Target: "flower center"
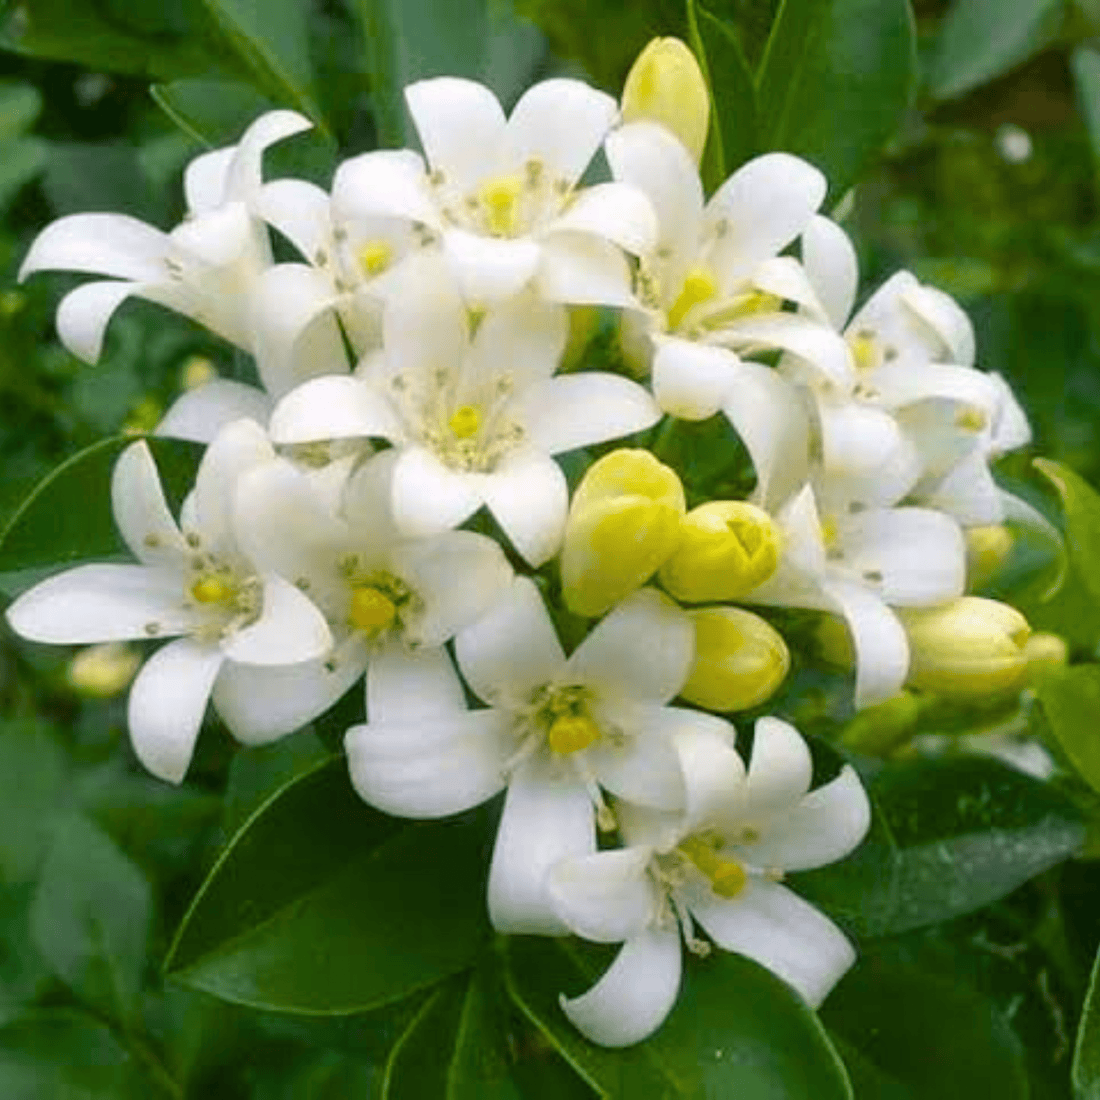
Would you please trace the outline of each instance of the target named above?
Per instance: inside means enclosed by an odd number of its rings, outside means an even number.
[[[747,873],[738,861],[723,859],[719,854],[721,839],[710,835],[695,834],[682,841],[676,850],[691,863],[709,880],[713,892],[722,898],[734,898],[742,892],[747,883]]]
[[[195,601],[201,604],[230,604],[237,595],[238,588],[225,574],[209,573],[202,576],[191,585],[190,594]]]
[[[477,194],[483,209],[487,231],[496,237],[513,237],[518,231],[518,215],[517,206],[518,200],[525,187],[525,178],[520,175],[508,175],[491,179],[482,184]]]
[[[348,584],[348,601],[345,612],[345,619],[349,628],[363,632],[373,641],[389,631],[406,628],[407,615],[419,611],[421,605],[416,593],[399,578],[384,570],[367,571],[357,556],[351,555],[339,563],[339,569]]]
[[[856,367],[862,371],[869,371],[879,367],[882,358],[879,343],[873,331],[869,329],[861,329],[847,336],[847,342],[851,350]]]
[[[393,600],[379,589],[369,585],[360,585],[352,588],[347,618],[349,626],[375,636],[390,627],[397,619],[397,608]]]
[[[547,733],[547,741],[552,751],[560,755],[568,755],[587,748],[599,738],[600,730],[596,723],[586,714],[570,714],[558,718],[553,721]]]
[[[389,266],[393,258],[393,250],[390,244],[383,240],[372,240],[363,244],[359,250],[357,258],[362,271],[369,276],[374,276],[379,274]]]
[[[461,440],[469,439],[477,435],[481,427],[482,417],[480,410],[476,405],[461,405],[448,419],[448,426],[455,437]]]
[[[978,433],[988,426],[988,418],[983,410],[975,406],[970,406],[960,410],[955,419],[955,425],[965,431]]]
[[[670,329],[678,329],[691,309],[714,298],[718,292],[718,285],[712,273],[707,268],[697,267],[690,270],[685,278],[680,291],[668,312],[668,322]]]

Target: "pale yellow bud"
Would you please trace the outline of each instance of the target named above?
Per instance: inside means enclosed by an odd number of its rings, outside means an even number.
[[[670,594],[682,601],[692,602],[738,600],[773,575],[778,563],[781,543],[779,530],[766,512],[746,502],[730,501],[713,501],[693,509],[681,523],[680,541],[676,551],[661,569],[660,579]]]
[[[1041,632],[1030,635],[1024,646],[1023,651],[1027,664],[1028,677],[1031,681],[1048,670],[1064,667],[1068,663],[1069,647],[1065,639],[1056,634]]]
[[[909,639],[911,660],[908,681],[913,686],[940,694],[966,698],[976,698],[1020,689],[1024,681],[1028,665],[1025,649],[1031,631],[1027,621],[1017,610],[1002,602],[971,596],[965,596],[935,608],[897,609]]]
[[[1012,550],[1014,542],[1011,532],[1004,525],[989,525],[968,528],[965,532],[967,559],[967,580],[969,589],[981,588],[996,575]]]
[[[80,694],[99,699],[106,699],[118,695],[129,685],[141,663],[141,654],[137,649],[125,643],[113,642],[89,646],[78,653],[69,666],[68,673],[69,682]]]
[[[636,59],[626,79],[622,99],[622,117],[625,122],[644,120],[660,123],[673,132],[687,148],[697,164],[701,161],[709,124],[710,102],[706,81],[694,55],[685,43],[674,37],[652,39]]]
[[[681,696],[689,702],[717,711],[740,711],[759,705],[778,689],[789,671],[790,655],[784,639],[769,623],[749,611],[732,607],[710,607],[690,612],[695,628],[695,659]]]
[[[561,559],[563,591],[566,604],[577,615],[598,616],[646,582],[675,548],[686,507],[683,488],[675,472],[642,449],[619,449],[603,457],[588,470],[577,489],[568,516]]]
[[[195,355],[188,358],[183,364],[180,370],[180,385],[183,390],[192,390],[213,380],[219,376],[212,360],[203,356]]]

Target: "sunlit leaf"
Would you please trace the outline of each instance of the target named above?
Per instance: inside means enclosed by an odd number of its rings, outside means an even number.
[[[1072,1067],[1072,1082],[1077,1100],[1098,1100],[1100,1096],[1100,952],[1098,952],[1091,974],[1078,1029]]]
[[[1059,744],[1082,778],[1100,792],[1100,738],[1097,734],[1097,721],[1100,714],[1100,665],[1081,665],[1069,668],[1053,669],[1043,675],[1038,684],[1038,691],[1050,728]]]
[[[1036,459],[1034,464],[1053,484],[1061,496],[1065,517],[1067,551],[1072,567],[1091,595],[1097,609],[1100,609],[1100,494],[1076,473],[1065,466],[1046,459]]]

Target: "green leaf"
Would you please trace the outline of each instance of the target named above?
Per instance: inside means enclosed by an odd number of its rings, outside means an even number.
[[[0,1028],[22,1015],[53,980],[51,972],[35,946],[29,929],[29,889],[7,886],[0,896]]]
[[[963,94],[1001,75],[1029,58],[1052,42],[1060,27],[1064,8],[1062,0],[967,0],[955,0],[941,27],[929,66],[929,86],[936,99],[950,99]]]
[[[82,999],[116,1017],[129,1018],[136,1012],[142,981],[152,908],[151,888],[139,870],[96,825],[73,813],[58,824],[31,909],[31,931],[37,947],[52,968]]]
[[[862,1091],[859,1096],[891,1097],[899,1094],[925,1100],[972,1100],[976,1097],[995,1097],[999,1100],[1027,1100],[1029,1094],[1021,1045],[994,1004],[959,982],[891,957],[891,952],[867,951],[854,968],[844,977],[821,1009],[824,1022],[866,1060],[861,1072],[871,1077],[874,1067],[887,1086],[880,1092]]]
[[[136,148],[125,144],[91,144],[54,142],[50,144],[43,187],[54,211],[59,216],[95,210],[107,210],[149,221],[159,221],[164,211],[151,193],[141,167]]]
[[[385,1066],[380,1092],[381,1100],[418,1100],[428,1097],[450,1100],[451,1094],[448,1089],[449,1069],[455,1046],[455,1039],[468,982],[465,976],[442,984],[426,1000],[395,1043]]]
[[[1074,570],[1088,590],[1098,610],[1100,607],[1100,495],[1082,478],[1068,467],[1046,459],[1035,459],[1034,464],[1053,484],[1061,497],[1065,515],[1066,543],[1070,562]]]
[[[760,148],[783,150],[802,156],[820,168],[829,180],[831,196],[838,198],[853,184],[863,168],[896,133],[912,99],[916,77],[915,30],[908,0],[784,0],[775,19],[757,75]]]
[[[1073,855],[1083,843],[1084,829],[1074,805],[1048,785],[990,758],[957,757],[922,760],[887,766],[868,785],[876,811],[872,832],[852,857],[826,868],[790,877],[795,888],[860,937],[889,935],[950,919],[983,907],[1011,892],[1031,878]]]
[[[44,140],[34,137],[5,139],[0,144],[0,211],[5,210],[23,187],[40,174],[47,164],[49,146]]]
[[[1100,713],[1100,665],[1081,665],[1069,668],[1051,669],[1040,678],[1037,688],[1050,728],[1064,752],[1083,779],[1095,790],[1100,791],[1100,739],[1097,735],[1097,717]]]
[[[0,139],[8,139],[20,136],[31,127],[40,114],[42,107],[42,97],[37,88],[30,84],[5,81],[0,83]]]
[[[7,572],[63,564],[94,557],[106,557],[124,550],[114,527],[109,504],[111,475],[115,459],[124,447],[135,441],[131,435],[105,439],[71,456],[49,473],[0,525],[0,571]],[[149,440],[169,497],[179,499],[185,486],[190,486],[197,463],[198,448],[192,444],[156,439]]]
[[[1100,165],[1100,53],[1094,48],[1088,45],[1081,45],[1071,53],[1071,64],[1080,114],[1085,123],[1094,162]]]
[[[1100,951],[1098,951],[1090,977],[1088,989],[1082,1009],[1072,1064],[1071,1077],[1077,1100],[1100,1100]]]
[[[313,75],[309,53],[308,6],[305,0],[202,0],[221,27],[229,42],[259,86],[279,104],[296,108],[311,118],[327,131],[312,91]]]
[[[497,1000],[497,983],[485,966],[474,971],[467,987],[456,1034],[454,1054],[449,1068],[447,1100],[520,1100],[520,1095],[510,1075],[508,1053],[504,1045],[505,1021]]]
[[[314,1014],[348,1014],[392,1002],[469,966],[489,933],[483,898],[490,830],[484,811],[461,818],[410,826],[370,809],[353,793],[343,758],[336,758],[290,781],[261,806],[229,844],[198,893],[181,926],[166,963],[169,974],[188,985],[231,1001],[258,1007]]]
[[[589,1044],[563,1015],[558,1002],[559,993],[574,996],[592,984],[602,969],[608,953],[579,942],[515,936],[505,943],[507,982],[514,1001],[573,1067],[602,1096],[672,1100],[678,1098],[736,1097],[740,1100],[778,1100],[785,1097],[812,1097],[816,1100],[853,1097],[842,1064],[814,1013],[785,983],[748,959],[720,951],[686,970],[673,1013],[649,1040],[617,1051]]]
[[[176,124],[189,135],[213,149],[235,143],[245,128],[260,114],[275,107],[274,101],[249,84],[237,81],[202,78],[191,78],[153,86],[151,93],[155,101]]]

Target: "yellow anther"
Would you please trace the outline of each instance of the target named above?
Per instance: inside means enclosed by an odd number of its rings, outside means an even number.
[[[779,312],[784,300],[777,295],[761,290],[751,290],[734,296],[723,302],[721,306],[708,312],[705,319],[707,327],[713,329],[721,327],[757,314]]]
[[[837,522],[835,518],[831,516],[826,516],[821,519],[820,524],[822,536],[822,540],[826,548],[832,547],[836,542],[839,534],[839,530]]]
[[[376,634],[390,627],[396,619],[397,609],[393,601],[384,593],[369,585],[353,587],[347,618],[349,626],[372,634]]]
[[[856,367],[861,370],[868,371],[879,366],[881,359],[881,350],[875,335],[870,330],[860,330],[847,338]]]
[[[457,439],[469,439],[476,436],[481,426],[481,415],[479,410],[476,406],[464,405],[457,408],[448,421],[448,427]]]
[[[547,738],[550,749],[560,755],[567,755],[587,748],[599,738],[600,732],[596,723],[586,715],[565,715],[554,720],[549,729]]]
[[[985,429],[988,424],[988,418],[983,410],[975,406],[969,406],[958,413],[955,419],[955,425],[964,431],[979,432]]]
[[[517,226],[516,209],[516,202],[524,188],[525,178],[519,175],[497,177],[482,184],[478,195],[485,209],[486,222],[489,232],[498,236],[512,236],[516,231]]]
[[[670,329],[678,328],[692,308],[715,298],[718,292],[718,285],[713,275],[709,270],[700,267],[691,269],[685,278],[678,296],[668,311],[668,324]]]
[[[383,240],[371,240],[362,245],[358,252],[358,259],[360,267],[367,275],[372,276],[379,274],[389,266],[393,257],[393,250],[391,245]]]
[[[679,851],[707,877],[715,893],[724,898],[735,898],[744,888],[747,882],[747,875],[743,867],[736,861],[723,859],[718,855],[717,847],[710,838],[696,835],[686,838],[679,846]]]
[[[229,602],[236,595],[236,586],[225,578],[215,574],[210,574],[202,577],[191,586],[190,595],[196,602],[204,604],[223,603]]]

